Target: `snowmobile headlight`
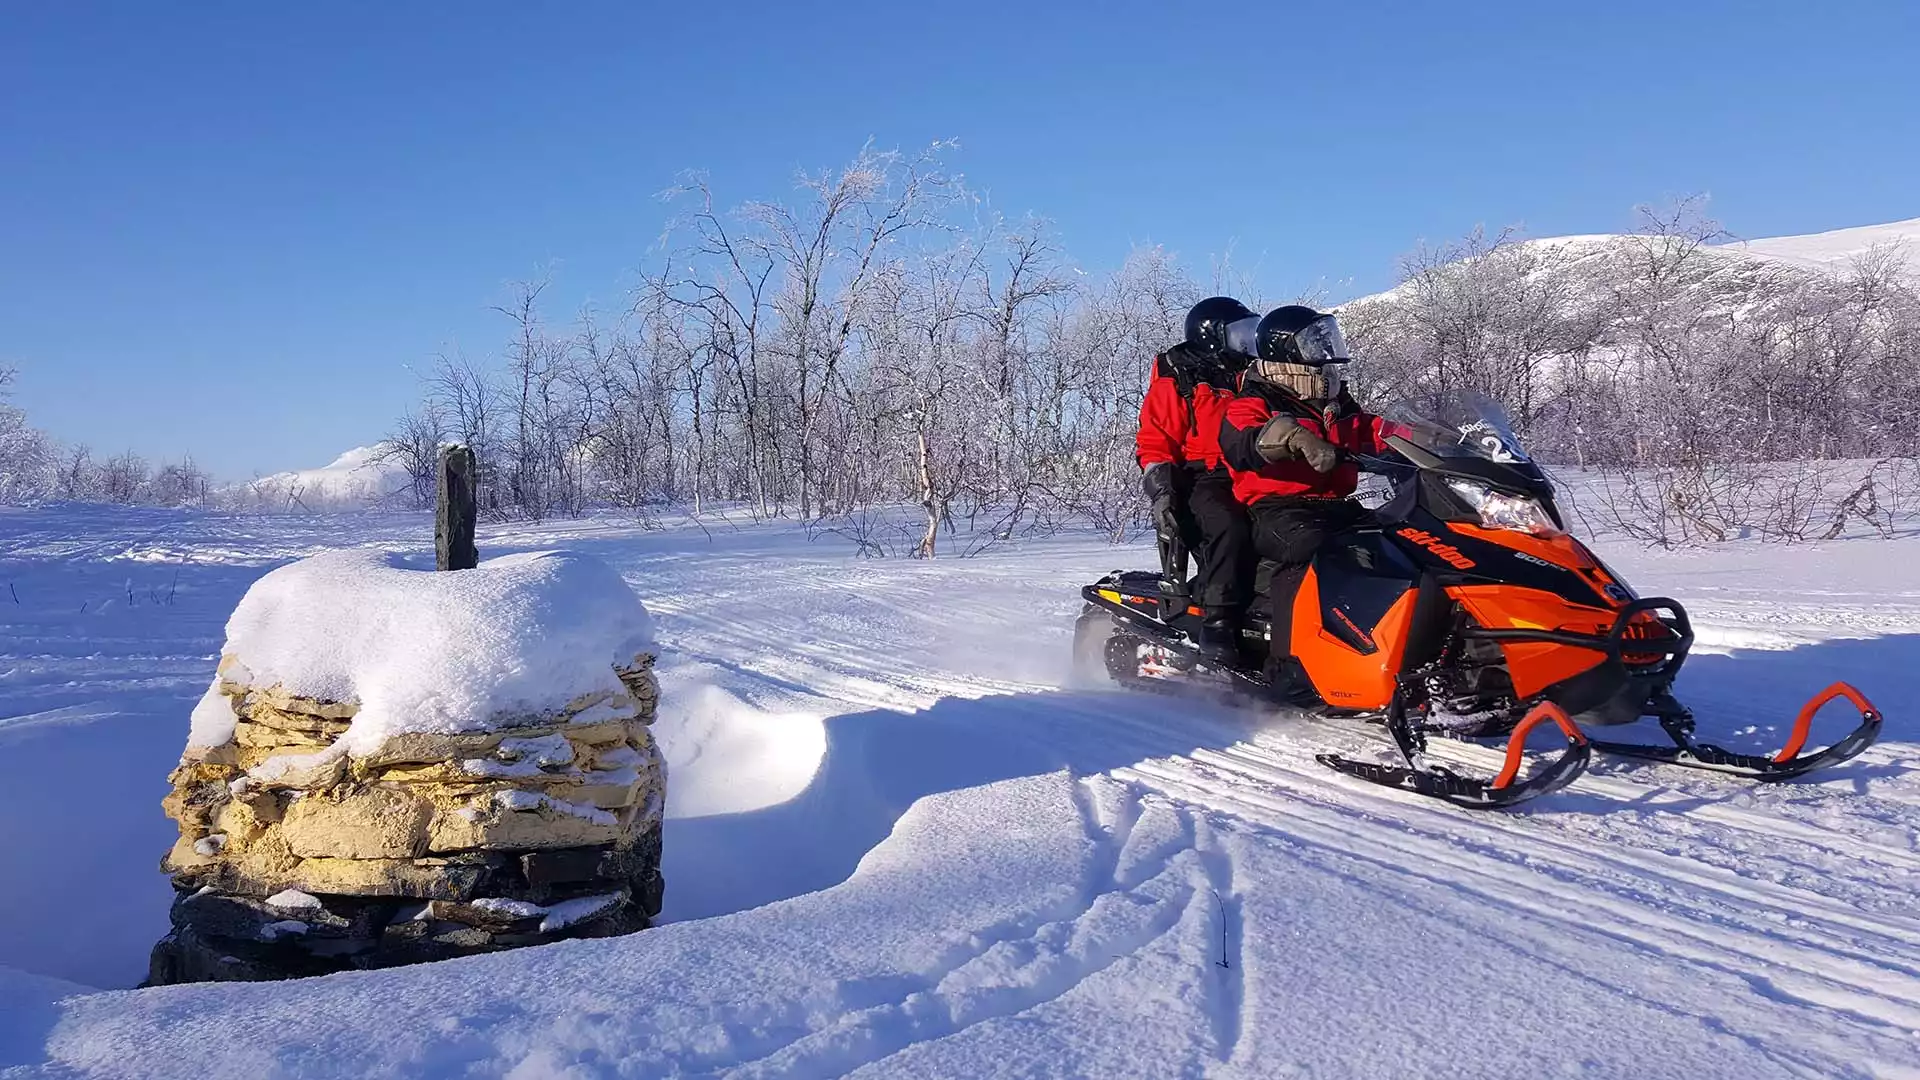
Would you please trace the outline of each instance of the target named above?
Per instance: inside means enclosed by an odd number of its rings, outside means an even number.
[[[1533,498],[1499,491],[1479,482],[1461,479],[1448,479],[1447,486],[1479,514],[1482,527],[1514,530],[1539,535],[1549,535],[1559,531],[1543,506]]]

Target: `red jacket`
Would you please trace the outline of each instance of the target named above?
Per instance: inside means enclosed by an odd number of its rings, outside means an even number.
[[[1191,464],[1210,471],[1224,467],[1220,438],[1222,421],[1236,393],[1238,378],[1218,372],[1205,375],[1190,374],[1203,369],[1196,365],[1175,366],[1165,354],[1156,357],[1148,389],[1142,404],[1136,443],[1136,457],[1142,468],[1159,463]],[[1189,393],[1182,394],[1183,385],[1189,388]]]
[[[1317,473],[1303,460],[1268,462],[1256,451],[1257,436],[1269,419],[1278,414],[1295,416],[1302,426],[1348,452],[1379,454],[1387,449],[1383,438],[1398,431],[1398,426],[1353,407],[1329,424],[1320,411],[1285,391],[1250,382],[1228,406],[1221,428],[1220,440],[1238,501],[1250,507],[1260,500],[1273,497],[1345,498],[1357,487],[1358,469],[1352,462],[1344,462],[1329,473]]]

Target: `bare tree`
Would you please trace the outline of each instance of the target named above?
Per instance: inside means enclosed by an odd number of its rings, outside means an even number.
[[[88,501],[99,497],[96,486],[97,472],[90,447],[83,443],[67,448],[61,462],[56,491],[61,499],[72,501]]]
[[[42,498],[52,491],[57,451],[50,437],[29,425],[25,412],[6,402],[17,371],[11,368],[0,367],[0,504],[26,502]]]
[[[1186,308],[1207,291],[1163,249],[1138,249],[1112,274],[1076,269],[1035,219],[1011,223],[981,209],[944,165],[948,144],[911,155],[865,147],[842,169],[800,175],[792,200],[756,200],[725,210],[705,177],[691,177],[667,194],[681,207],[628,309],[609,322],[593,311],[562,327],[542,312],[544,281],[519,286],[502,307],[514,330],[494,364],[442,357],[418,414],[401,420],[388,445],[414,477],[442,436],[466,440],[480,453],[483,508],[496,515],[574,514],[596,501],[645,515],[662,503],[800,517],[811,530],[850,537],[864,553],[965,554],[1032,532],[1088,522],[1119,541],[1143,524],[1133,442],[1151,358],[1176,339]],[[1899,253],[1874,253],[1835,273],[1730,253],[1697,199],[1643,213],[1632,236],[1531,241],[1485,229],[1407,257],[1398,288],[1340,308],[1358,355],[1355,391],[1378,408],[1420,411],[1464,390],[1501,402],[1541,461],[1583,469],[1597,484],[1591,510],[1651,542],[1705,542],[1744,534],[1787,540],[1888,524],[1920,500],[1905,432],[1920,400],[1920,300]],[[1229,256],[1212,266],[1213,289],[1253,294]]]
[[[183,506],[202,506],[208,503],[212,489],[211,478],[193,462],[190,456],[178,462],[164,464],[153,474],[145,497],[155,505],[174,507]]]
[[[449,440],[438,410],[428,402],[402,416],[379,446],[378,460],[398,465],[407,477],[410,497],[415,509],[433,507],[436,494],[439,448]]]

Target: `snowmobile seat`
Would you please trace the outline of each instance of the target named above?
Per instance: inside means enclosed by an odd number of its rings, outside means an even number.
[[[1333,536],[1321,550],[1320,555],[1346,547],[1355,551],[1348,559],[1370,570],[1374,564],[1371,554],[1378,544],[1372,539],[1384,530],[1377,520],[1367,518]],[[1270,598],[1273,578],[1280,568],[1280,563],[1262,557],[1256,564],[1253,581],[1253,597],[1248,611],[1271,614]]]
[[[1116,583],[1131,592],[1140,595],[1153,596],[1164,601],[1163,580],[1159,573],[1151,571],[1127,570],[1114,572],[1113,578]]]

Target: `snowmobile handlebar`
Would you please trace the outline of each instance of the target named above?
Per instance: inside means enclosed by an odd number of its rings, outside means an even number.
[[[1420,467],[1416,464],[1400,457],[1389,457],[1384,455],[1348,453],[1347,457],[1361,472],[1388,477],[1418,472]]]

